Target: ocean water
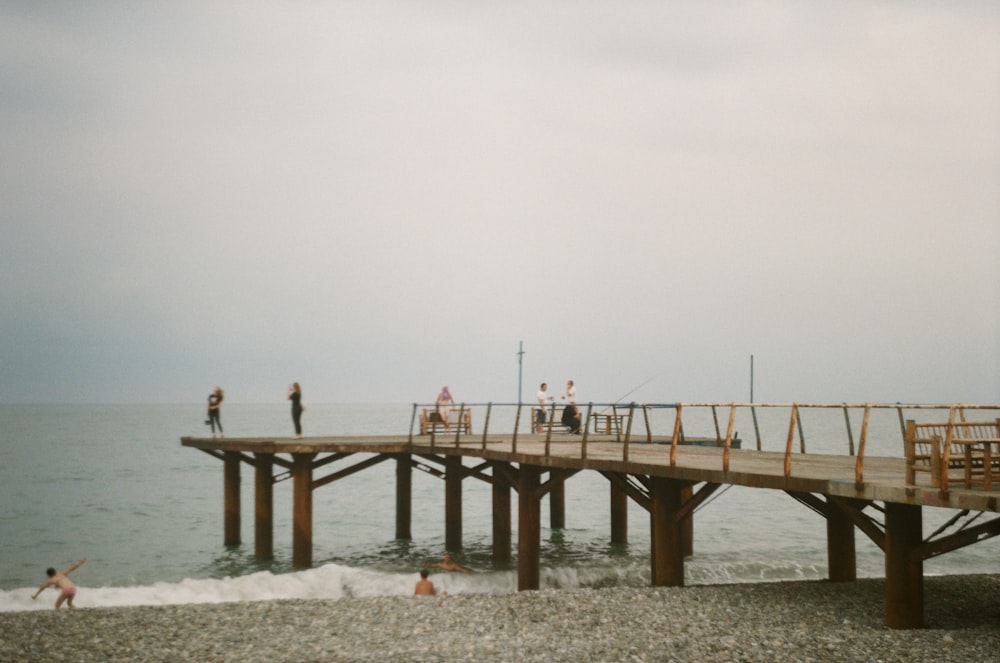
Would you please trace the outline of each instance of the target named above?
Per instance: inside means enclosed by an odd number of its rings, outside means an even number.
[[[49,566],[63,569],[84,556],[89,560],[71,576],[80,587],[79,607],[411,594],[418,568],[444,554],[443,480],[415,470],[413,478],[412,540],[394,540],[394,463],[384,463],[318,489],[314,494],[313,569],[296,571],[291,568],[291,482],[275,484],[274,560],[260,562],[253,557],[253,471],[243,467],[243,544],[223,546],[222,463],[205,453],[179,445],[182,435],[206,436],[203,405],[26,406],[0,404],[0,611],[50,608],[57,595],[52,589],[31,601]],[[734,487],[721,491],[695,513],[695,554],[686,564],[687,584],[823,579],[827,569],[825,527],[821,518],[780,491]],[[629,504],[629,544],[611,545],[607,481],[594,472],[583,472],[566,483],[566,528],[542,530],[542,587],[553,588],[649,585],[649,520],[638,505]],[[435,574],[435,585],[452,593],[516,591],[516,568],[492,564],[490,486],[470,478],[463,485],[463,547],[456,556],[476,574]],[[404,404],[328,405],[310,403],[304,417],[305,434],[405,434],[410,428],[412,406]],[[286,404],[225,404],[222,419],[228,436],[289,436],[292,426]],[[1000,540],[994,539],[924,562],[927,574],[1000,573]],[[846,425],[839,409],[803,413],[803,432],[808,452],[846,454],[848,449]],[[893,409],[872,414],[867,454],[902,456],[898,417]],[[758,410],[764,449],[783,450],[789,427],[788,410]],[[858,575],[876,578],[884,573],[882,551],[857,532]],[[684,415],[687,435],[714,435],[716,425],[709,409]],[[951,510],[925,508],[925,535],[954,515]],[[753,423],[743,411],[735,423],[746,448],[755,446]],[[666,435],[672,429],[673,410],[654,411],[650,427]],[[513,429],[513,413],[495,410],[490,430]],[[856,445],[862,416],[855,410],[852,425]],[[942,415],[917,411],[914,418],[941,419]],[[717,412],[724,435],[728,412]],[[543,502],[543,525],[547,525],[547,503]],[[997,417],[993,411],[968,418]],[[476,430],[484,412],[475,412]]]

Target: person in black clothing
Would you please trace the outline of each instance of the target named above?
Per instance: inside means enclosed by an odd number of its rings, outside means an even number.
[[[216,426],[218,426],[219,433],[224,437],[223,429],[220,418],[221,406],[224,399],[224,394],[222,388],[217,386],[213,392],[208,398],[208,419],[207,423],[211,425],[212,433],[214,438]]]
[[[569,433],[580,434],[581,432],[581,414],[576,404],[571,402],[572,403],[567,403],[562,412],[562,416],[561,423],[569,428]]]
[[[299,383],[295,381],[288,391],[288,399],[292,401],[292,407],[291,411],[297,439],[302,437],[301,416],[304,409],[301,403],[302,393]]]

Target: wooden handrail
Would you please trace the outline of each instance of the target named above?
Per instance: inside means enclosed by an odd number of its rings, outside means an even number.
[[[871,405],[866,405],[864,412],[856,464],[855,479],[856,487],[860,490],[863,485],[863,467],[866,445],[868,428],[871,410]],[[853,455],[853,438],[851,441],[851,452]]]
[[[784,477],[791,477],[791,467],[792,445],[794,438],[795,429],[798,418],[798,405],[793,403],[792,407],[786,446],[784,465]]]
[[[733,437],[736,408],[735,404],[732,404],[730,408],[730,414],[728,423],[723,456],[723,471],[728,473],[729,469],[730,451]]]
[[[944,444],[943,455],[941,466],[940,485],[939,483],[941,493],[946,495],[949,491],[948,480],[949,476],[950,456],[951,445],[953,437],[954,419],[956,410],[954,406],[949,412],[948,426],[946,430],[946,435]]]
[[[957,460],[959,442],[968,412],[978,410],[1000,411],[1000,404],[892,404],[810,403],[703,403],[699,402],[604,404],[589,402],[584,417],[579,457],[586,459],[590,451],[590,423],[598,408],[606,408],[609,424],[606,435],[622,444],[621,459],[627,462],[633,453],[632,443],[652,445],[658,441],[669,442],[670,466],[677,466],[678,447],[684,443],[684,417],[692,408],[710,410],[709,426],[713,426],[720,453],[720,465],[724,472],[730,472],[737,435],[735,431],[740,408],[748,410],[753,422],[757,450],[762,451],[764,446],[758,414],[762,409],[790,409],[783,452],[783,472],[786,477],[794,477],[795,453],[807,454],[804,434],[806,410],[842,409],[845,429],[843,452],[854,457],[854,480],[860,491],[865,481],[865,459],[874,411],[895,410],[902,421],[904,410],[948,410],[947,423],[939,423],[942,440],[938,443],[940,466],[933,469],[934,482],[944,495],[948,493],[950,480],[948,470]],[[459,448],[464,435],[461,422],[477,407],[485,410],[483,429],[478,446],[485,450],[490,443],[491,427],[495,430],[494,407],[516,407],[510,450],[516,454],[523,403],[462,403],[458,408],[459,427],[453,438],[448,438],[447,446]],[[544,433],[544,455],[550,458],[556,448],[551,445],[558,403],[545,406],[549,418]],[[653,410],[666,408],[675,410],[671,429],[661,431],[658,438],[654,428],[663,423]],[[407,444],[414,445],[421,403],[412,403]],[[863,415],[859,433],[853,430],[851,409],[862,409]],[[431,448],[438,448],[438,426],[427,429]],[[719,410],[723,407],[729,408],[729,418],[723,431]],[[647,428],[641,433],[633,426],[638,422]],[[642,410],[641,422],[635,416],[637,408]],[[904,420],[902,437],[905,441],[907,427]],[[669,440],[662,436],[669,431]],[[492,432],[494,443],[497,433]],[[529,426],[534,430],[534,420]]]
[[[681,421],[682,407],[679,403],[676,408],[676,412],[674,426],[671,443],[670,460],[670,464],[672,467],[676,465],[676,457],[677,449],[681,427]]]

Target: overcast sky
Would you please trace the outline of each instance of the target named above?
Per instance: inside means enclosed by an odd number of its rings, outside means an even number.
[[[298,380],[310,402],[424,402],[447,383],[459,402],[516,400],[519,340],[524,342],[524,394],[574,378],[582,401],[640,401],[749,400],[750,355],[754,357],[756,401],[998,403],[1000,392],[1000,5],[994,2],[93,2],[0,3],[0,403],[202,402],[217,383],[237,402],[283,401],[286,384]]]

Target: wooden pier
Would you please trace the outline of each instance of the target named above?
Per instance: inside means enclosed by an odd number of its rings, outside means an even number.
[[[478,434],[464,427],[445,435],[405,435],[291,438],[182,438],[181,443],[221,459],[224,467],[224,541],[228,545],[241,543],[241,465],[254,468],[254,540],[256,557],[273,558],[273,489],[276,465],[291,477],[293,496],[293,565],[304,568],[312,565],[312,510],[314,490],[383,462],[395,463],[396,539],[411,539],[411,485],[413,469],[428,471],[445,479],[444,515],[447,549],[462,547],[462,481],[472,477],[492,486],[493,556],[500,563],[512,560],[511,492],[517,492],[518,590],[540,588],[541,501],[548,495],[552,528],[564,524],[564,482],[579,471],[600,472],[610,483],[611,541],[624,542],[627,537],[627,501],[631,500],[650,513],[651,578],[653,586],[683,586],[685,556],[691,553],[693,511],[724,484],[781,490],[827,519],[828,580],[838,582],[856,580],[855,533],[858,529],[885,552],[886,625],[895,629],[923,626],[923,560],[1000,535],[1000,516],[925,539],[922,532],[923,507],[959,509],[984,515],[998,514],[1000,475],[1000,419],[983,421],[985,434],[973,440],[945,434],[944,444],[961,438],[971,452],[949,458],[948,447],[932,472],[916,474],[911,469],[921,459],[911,451],[908,457],[865,456],[868,422],[872,410],[884,408],[906,411],[946,407],[917,405],[677,404],[627,407],[624,424],[615,434],[562,434],[550,427],[543,434],[517,433],[520,410],[510,433],[488,431],[493,404],[486,404],[483,428]],[[807,408],[843,408],[850,442],[848,454],[806,453],[800,415]],[[757,430],[756,449],[733,449],[733,420],[743,407],[752,412],[755,430],[759,408],[787,408],[790,413],[787,439],[764,445]],[[685,444],[683,415],[699,408],[710,408],[716,419],[716,447]],[[656,407],[674,411],[672,428],[655,435],[648,412]],[[1000,406],[949,406],[946,425],[954,425],[976,410],[1000,410]],[[848,414],[850,407],[863,412],[860,440],[855,443]],[[719,409],[730,412],[724,434],[716,416]],[[461,405],[459,418],[464,420],[472,406]],[[915,445],[899,443],[900,452]]]

